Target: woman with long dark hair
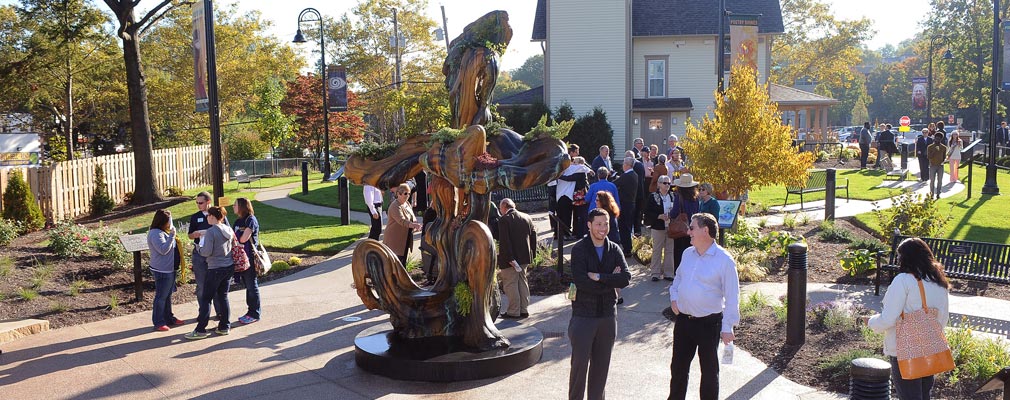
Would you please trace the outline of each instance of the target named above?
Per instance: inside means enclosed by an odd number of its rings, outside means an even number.
[[[697,189],[698,182],[694,180],[693,175],[686,173],[682,173],[678,179],[674,180],[674,185],[677,186],[675,200],[669,212],[669,221],[675,220],[681,212],[686,214],[689,223],[694,214],[699,212],[698,192]],[[674,245],[674,250],[673,254],[674,258],[674,275],[679,267],[683,253],[691,244],[690,235],[685,237],[673,239]],[[667,275],[668,280],[672,280],[673,276]]]
[[[240,196],[233,206],[233,210],[239,217],[234,223],[233,228],[239,243],[243,244],[246,254],[250,261],[250,267],[239,274],[246,290],[247,313],[237,320],[243,324],[250,324],[258,321],[261,316],[261,305],[259,289],[257,268],[253,264],[256,258],[255,252],[259,243],[258,235],[260,228],[258,220],[254,215],[254,209],[249,199]]]
[[[156,331],[168,331],[170,326],[177,326],[185,323],[181,320],[176,318],[173,313],[171,296],[176,289],[176,281],[177,269],[181,263],[181,256],[178,251],[176,239],[177,232],[172,223],[171,211],[164,209],[160,209],[155,212],[147,238],[150,254],[150,269],[154,278],[156,292],[153,303],[152,322]]]
[[[903,313],[910,313],[922,309],[922,299],[918,282],[922,282],[926,305],[937,310],[937,320],[941,326],[946,326],[948,319],[948,290],[950,285],[943,271],[943,266],[936,261],[930,247],[920,238],[907,238],[899,244],[896,251],[899,268],[898,274],[888,287],[883,300],[882,312],[869,318],[867,322],[868,326],[874,330],[885,334],[883,352],[890,358],[892,378],[899,398],[905,400],[929,399],[934,380],[933,376],[908,380],[902,379],[897,362],[898,346],[896,332],[896,324]]]

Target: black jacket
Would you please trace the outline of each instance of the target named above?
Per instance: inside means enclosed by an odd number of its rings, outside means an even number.
[[[571,256],[573,282],[577,288],[576,300],[572,302],[572,315],[583,317],[607,317],[615,315],[617,297],[614,289],[628,286],[630,279],[627,262],[619,244],[605,238],[602,262],[597,254],[591,238],[586,237],[573,246]],[[588,277],[589,272],[600,273],[600,281],[593,281]],[[612,273],[617,266],[621,266],[620,273]]]
[[[658,218],[658,216],[664,213],[661,195],[659,192],[653,192],[648,195],[648,200],[644,216],[644,221],[651,229],[664,230],[666,229],[666,222]],[[672,204],[675,197],[675,192],[671,191],[667,194]]]
[[[629,170],[628,172],[624,173],[617,179],[614,182],[618,190],[618,196],[621,204],[619,204],[623,216],[626,213],[633,214],[639,190],[639,178],[637,174],[634,170]]]

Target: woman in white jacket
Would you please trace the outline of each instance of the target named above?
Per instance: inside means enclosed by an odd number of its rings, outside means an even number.
[[[884,332],[884,354],[889,357],[891,364],[891,373],[898,397],[903,400],[920,399],[929,399],[934,380],[933,376],[909,380],[902,379],[898,368],[897,355],[896,324],[902,313],[910,313],[923,308],[918,283],[920,279],[923,283],[927,306],[938,310],[938,322],[945,327],[948,320],[948,290],[950,285],[943,271],[943,266],[936,261],[932,252],[926,243],[918,238],[908,238],[901,242],[897,249],[897,262],[899,266],[899,273],[888,287],[883,300],[882,313],[868,318],[868,326],[877,332]]]

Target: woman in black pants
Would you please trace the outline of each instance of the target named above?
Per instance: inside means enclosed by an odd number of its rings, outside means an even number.
[[[689,222],[695,213],[699,212],[700,207],[697,196],[697,188],[698,182],[693,180],[693,175],[684,172],[680,177],[673,182],[676,187],[676,194],[673,205],[670,211],[670,221],[675,220],[680,213],[685,213]],[[673,239],[674,243],[674,275],[680,264],[683,253],[687,248],[691,246],[691,240],[689,236]]]

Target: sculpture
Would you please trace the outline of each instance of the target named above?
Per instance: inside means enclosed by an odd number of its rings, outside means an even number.
[[[353,254],[354,283],[359,296],[368,308],[387,311],[397,336],[403,339],[438,337],[461,337],[464,345],[477,351],[508,347],[509,341],[494,326],[492,312],[496,313],[498,299],[495,280],[496,249],[487,225],[491,191],[501,188],[518,190],[543,184],[558,177],[569,162],[564,143],[549,132],[535,130],[524,137],[510,130],[500,128],[487,134],[484,127],[491,115],[487,104],[495,85],[499,58],[512,36],[506,11],[493,11],[467,26],[461,35],[452,41],[443,69],[450,96],[453,129],[410,137],[401,141],[393,154],[372,159],[352,154],[345,167],[346,178],[357,184],[369,184],[385,190],[408,180],[423,169],[429,176],[432,205],[438,215],[423,238],[436,252],[437,283],[429,290],[415,284],[393,253],[381,242],[364,238]]]

